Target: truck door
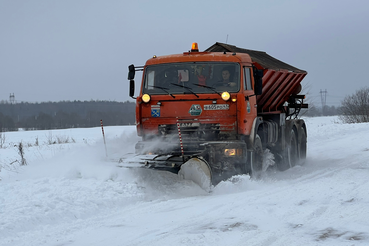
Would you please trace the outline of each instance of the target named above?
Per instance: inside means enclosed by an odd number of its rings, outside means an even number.
[[[252,70],[251,71],[252,67],[244,67],[244,77],[243,81],[244,85],[244,90],[243,92],[245,97],[246,103],[246,114],[255,114],[256,112],[256,97],[254,91],[252,87],[252,78],[251,74]]]
[[[244,105],[241,110],[240,115],[241,113],[241,119],[243,119],[243,121],[241,125],[243,125],[243,129],[239,129],[246,135],[249,135],[251,130],[252,124],[254,119],[257,114],[256,101],[256,97],[254,93],[254,91],[252,87],[252,67],[247,66],[243,66],[243,87]]]

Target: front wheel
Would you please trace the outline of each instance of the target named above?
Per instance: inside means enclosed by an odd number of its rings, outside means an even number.
[[[261,175],[263,164],[263,151],[261,139],[259,135],[256,135],[254,141],[253,150],[251,156],[251,177],[254,178],[259,178]]]

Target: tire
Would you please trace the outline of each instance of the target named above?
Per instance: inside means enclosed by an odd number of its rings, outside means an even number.
[[[287,149],[287,159],[289,168],[290,168],[296,165],[296,163],[298,163],[299,158],[298,151],[298,147],[296,134],[294,129],[292,129],[290,133]]]
[[[304,164],[306,160],[307,150],[307,138],[306,133],[304,128],[301,128],[300,132],[299,147],[299,161],[300,165],[302,165]]]
[[[254,140],[253,149],[251,156],[251,177],[254,178],[260,178],[262,170],[263,162],[263,152],[262,143],[261,139],[259,135],[256,135]]]
[[[278,168],[280,171],[284,171],[294,166],[295,166],[299,159],[298,150],[298,146],[297,141],[296,134],[294,129],[291,129],[289,133],[290,134],[286,134],[286,147],[282,153],[281,157],[277,163]]]

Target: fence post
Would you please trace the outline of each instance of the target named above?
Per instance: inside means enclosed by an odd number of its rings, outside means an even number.
[[[101,122],[102,133],[104,142],[106,156],[107,158],[108,156],[106,144],[104,132],[103,126],[103,122],[101,118],[100,122]]]

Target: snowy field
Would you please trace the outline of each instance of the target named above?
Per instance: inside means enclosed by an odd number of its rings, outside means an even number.
[[[336,117],[306,118],[308,130],[308,156],[305,165],[295,167],[284,172],[268,170],[261,180],[250,180],[248,176],[238,176],[217,185],[209,194],[190,181],[181,180],[174,174],[143,169],[118,168],[116,160],[123,155],[134,151],[134,144],[138,141],[134,126],[105,127],[108,158],[107,159],[100,128],[56,130],[51,131],[9,132],[2,135],[4,143],[0,151],[0,246],[35,245],[69,246],[94,245],[192,245],[266,245],[369,245],[369,124],[340,124]],[[22,142],[27,166],[20,166],[21,159],[17,147]]]

